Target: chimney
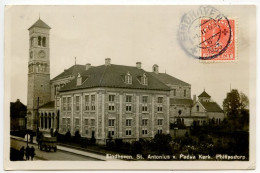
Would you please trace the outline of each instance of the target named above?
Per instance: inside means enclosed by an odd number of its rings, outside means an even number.
[[[110,58],[106,58],[105,61],[105,65],[107,66],[112,65],[110,64],[111,60]]]
[[[142,63],[140,62],[136,62],[136,66],[138,69],[142,69],[141,68]]]
[[[18,98],[16,102],[20,102],[20,98],[19,100]]]
[[[154,64],[153,67],[153,72],[157,74],[159,73],[159,68],[157,64]]]
[[[196,95],[193,95],[193,104],[197,103],[196,102]]]
[[[91,68],[91,64],[89,63],[87,63],[86,66],[86,70],[90,69]]]

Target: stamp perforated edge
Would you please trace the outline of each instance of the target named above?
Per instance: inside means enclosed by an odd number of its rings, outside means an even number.
[[[239,43],[237,37],[239,33],[238,24],[239,26],[238,22],[239,24],[239,19],[236,17],[230,17],[227,19],[231,19],[235,21],[235,36],[234,41],[235,39],[234,43],[235,42],[234,44],[235,48],[235,59],[233,60],[216,60],[212,59],[208,60],[201,60],[200,58],[199,62],[202,63],[233,63],[237,62],[239,57],[238,55],[238,51]]]

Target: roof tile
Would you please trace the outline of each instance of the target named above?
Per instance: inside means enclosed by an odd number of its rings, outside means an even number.
[[[153,72],[149,72],[149,74],[159,79],[159,80],[167,85],[167,84],[174,85],[190,86],[191,85],[174,77],[165,73],[159,73],[157,74]]]
[[[140,89],[161,90],[169,91],[171,89],[156,78],[151,75],[147,72],[142,69],[139,69],[136,67],[117,65],[112,64],[107,66],[106,65],[96,66],[98,67],[93,67],[87,70],[84,70],[81,74],[82,77],[86,76],[86,80],[82,83],[82,85],[77,86],[76,83],[76,78],[74,79],[63,87],[60,91],[61,92],[72,90],[88,88],[95,87],[108,87],[123,88]],[[138,79],[138,76],[142,76],[145,73],[148,79],[148,85],[142,85]],[[126,84],[124,80],[124,75],[128,73],[128,72],[131,74],[132,78],[132,84]]]
[[[201,102],[201,103],[208,113],[209,112],[223,112],[223,111],[220,107],[216,102]]]
[[[39,19],[27,30],[29,30],[34,27],[35,27],[43,28],[50,29],[52,28],[50,27],[44,22],[40,19]]]

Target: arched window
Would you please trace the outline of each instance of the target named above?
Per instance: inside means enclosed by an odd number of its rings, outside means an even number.
[[[51,122],[52,124],[51,119],[51,113],[49,113],[48,120],[48,128],[51,129]]]
[[[45,129],[47,129],[47,113],[45,113],[44,122]]]
[[[36,68],[36,73],[40,72],[39,71],[39,65],[37,63]]]
[[[42,42],[43,47],[46,47],[46,37],[43,37]]]
[[[144,73],[142,78],[141,81],[143,85],[147,85],[148,84],[148,80],[146,74]]]
[[[82,84],[82,78],[80,74],[81,73],[78,73],[77,80],[77,86]]]
[[[43,113],[41,113],[40,122],[40,128],[43,128]]]
[[[40,36],[38,36],[38,45],[41,46],[41,40],[42,40]]]
[[[197,105],[197,106],[196,109],[197,107],[197,112],[199,112],[199,105]]]
[[[132,77],[129,72],[128,72],[126,76],[125,77],[125,82],[128,84],[132,84]]]

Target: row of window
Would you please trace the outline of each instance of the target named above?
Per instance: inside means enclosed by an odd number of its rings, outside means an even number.
[[[29,64],[29,71],[30,73],[33,72],[37,72],[35,73],[40,72],[46,72],[47,70],[47,65],[40,65],[42,64],[35,65],[31,64],[30,66]]]
[[[85,110],[87,111],[91,111],[89,110],[95,111],[95,95],[85,95]],[[63,97],[63,104],[62,102],[63,107],[63,111],[67,111],[65,110],[71,111],[72,101],[71,97]],[[132,96],[128,95],[127,94],[125,102],[127,103],[125,109],[128,112],[132,112]],[[109,99],[108,108],[109,111],[115,111],[115,103],[113,103],[115,100],[115,95],[109,95]],[[142,99],[142,110],[143,112],[147,112],[148,110],[148,96],[143,96]],[[163,97],[158,97],[157,100],[158,105],[157,110],[158,112],[162,112],[163,110],[163,104],[162,106],[163,101]],[[77,96],[75,97],[76,101],[76,111],[79,111],[80,109],[80,96]]]
[[[88,125],[95,126],[95,119],[84,119],[84,125]],[[115,119],[109,119],[108,124],[109,127],[114,127],[115,125]],[[62,120],[62,124],[70,124],[70,118],[64,118]],[[130,126],[132,126],[132,119],[126,119],[126,121],[125,125],[129,127]],[[147,126],[148,124],[148,119],[142,119],[142,121],[141,125],[143,126]],[[157,125],[163,125],[163,119],[158,119],[157,121]],[[80,125],[80,121],[79,118],[75,118],[75,125]],[[67,121],[65,120],[67,119]]]
[[[113,137],[115,135],[115,131],[113,130],[109,130],[108,133],[108,137]],[[125,135],[127,136],[131,136],[132,134],[132,130],[129,130],[129,129],[125,131]],[[147,135],[148,134],[148,130],[146,129],[142,129],[142,135]],[[158,134],[162,134],[162,129],[158,129],[157,132]],[[86,135],[88,132],[88,130],[86,130]]]
[[[176,92],[178,90],[174,89],[171,91],[173,96],[176,96],[177,95]],[[185,98],[187,96],[187,92],[185,88],[184,90],[183,95]]]
[[[141,79],[140,77],[139,82],[143,85],[148,85],[148,79],[145,73],[144,73],[142,77],[141,75]],[[128,84],[132,84],[132,75],[128,72],[125,76],[125,83]]]
[[[46,47],[46,37],[44,37],[38,36],[37,41],[37,45],[40,46]],[[31,44],[31,47],[34,46],[34,40],[33,36],[30,40]]]

